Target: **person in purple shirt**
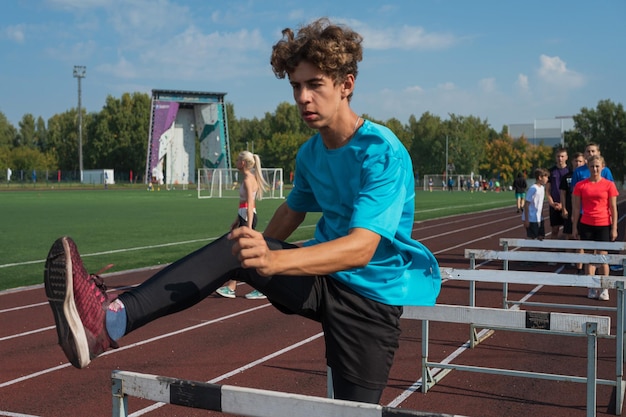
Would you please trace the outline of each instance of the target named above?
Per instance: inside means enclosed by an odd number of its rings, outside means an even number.
[[[551,239],[559,239],[560,226],[564,225],[564,219],[562,213],[563,208],[560,196],[559,186],[562,178],[569,173],[569,169],[567,165],[568,154],[565,148],[558,148],[555,153],[555,165],[549,169],[549,180],[545,187],[546,199],[549,206],[549,214],[551,229]]]

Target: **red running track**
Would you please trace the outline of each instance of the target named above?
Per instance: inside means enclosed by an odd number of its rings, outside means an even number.
[[[242,297],[250,288],[243,284],[238,289],[239,298],[232,300],[213,295],[186,311],[160,319],[122,338],[120,349],[108,352],[81,371],[69,365],[57,344],[53,318],[41,286],[0,293],[0,416],[111,416],[110,373],[116,369],[194,380],[319,396],[326,396],[326,370],[321,326],[298,316],[282,315],[265,300],[248,301]],[[403,319],[400,345],[381,404],[423,411],[456,414],[474,417],[531,416],[569,417],[585,415],[586,384],[453,371],[426,394],[411,389],[421,377],[420,355],[421,322]],[[463,349],[453,362],[462,364],[586,376],[586,338],[499,331],[475,349]],[[498,249],[500,237],[525,237],[521,222],[513,207],[417,223],[413,235],[429,247],[444,267],[468,268],[469,262],[464,257],[465,248]],[[457,351],[469,339],[468,325],[431,323],[430,360],[440,361]],[[531,297],[533,301],[615,306],[614,298],[608,302],[588,300],[584,289],[544,287]],[[212,416],[220,413],[157,404],[131,397],[128,408],[137,416]],[[613,379],[615,348],[614,340],[601,339],[598,344],[598,378]],[[444,282],[438,303],[468,305],[468,289],[465,283]],[[145,270],[109,275],[106,279],[109,288],[120,289],[140,283],[155,271]],[[501,307],[501,287],[493,284],[477,284],[477,305],[491,307]],[[598,386],[597,416],[611,416],[611,386]],[[533,287],[518,285],[509,289],[521,298]],[[545,266],[545,270],[573,272],[570,266]],[[624,220],[620,225],[620,239],[624,238]],[[626,213],[625,203],[621,201],[619,213]],[[484,265],[498,270],[502,265]]]

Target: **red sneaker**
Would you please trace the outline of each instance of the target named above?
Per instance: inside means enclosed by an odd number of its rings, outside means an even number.
[[[108,349],[119,347],[108,335],[105,324],[106,310],[109,303],[106,293],[106,287],[99,276],[88,274],[84,267],[75,243],[70,237],[63,237],[56,240],[52,246],[47,257],[44,273],[44,281],[46,293],[54,315],[59,343],[71,364],[78,368],[84,368],[96,357]]]

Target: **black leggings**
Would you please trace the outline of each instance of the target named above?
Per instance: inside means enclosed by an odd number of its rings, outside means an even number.
[[[254,270],[242,269],[239,261],[232,253],[233,243],[224,236],[169,265],[135,288],[118,296],[125,306],[127,315],[126,334],[160,317],[178,312],[186,309],[201,301],[220,287],[228,280],[235,278],[248,283],[259,290],[269,282],[270,278],[261,276]],[[295,246],[282,242],[267,239],[268,246],[273,250],[290,248]]]
[[[357,385],[345,379],[338,374],[333,372],[332,375],[333,389],[334,399],[354,401],[377,404],[379,402],[382,395],[382,389],[371,389]]]
[[[283,276],[263,277],[254,270],[241,268],[240,262],[232,253],[233,244],[225,235],[164,268],[136,288],[119,295],[126,309],[126,334],[158,318],[184,310],[203,300],[230,279],[246,282],[266,295],[273,305],[286,314],[297,314],[318,321],[323,321],[327,327],[332,321],[325,320],[318,308],[320,282],[326,282],[326,278],[310,276]],[[387,324],[388,315],[399,318],[401,308],[381,305],[346,290],[345,297],[357,298],[358,304],[364,303],[365,308],[374,303],[373,313],[379,314],[375,309],[382,309],[381,316],[384,322],[384,339],[390,338],[387,350],[379,350],[377,345],[359,350],[358,357],[352,359],[349,369],[353,370],[350,380],[363,374],[364,381],[369,381],[373,369],[374,379],[379,382],[369,388],[367,382],[359,384],[347,380],[342,374],[347,369],[338,369],[333,374],[334,398],[377,403],[383,390],[397,343],[399,332],[392,317]],[[335,367],[344,368],[344,361],[335,351],[342,352],[343,344],[351,342],[335,337],[330,339],[327,334],[327,356],[330,341],[331,358],[335,358]],[[296,248],[295,245],[271,239],[265,239],[271,250]],[[374,357],[381,366],[369,367],[364,373],[362,361],[366,361]],[[370,334],[369,326],[365,336],[377,335],[374,331]],[[333,284],[333,288],[340,289],[345,286]],[[344,334],[336,329],[338,337]]]

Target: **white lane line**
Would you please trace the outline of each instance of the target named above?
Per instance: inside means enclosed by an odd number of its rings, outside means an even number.
[[[133,344],[123,346],[117,349],[106,351],[101,356],[105,356],[116,353],[156,341],[197,329],[216,323],[220,322],[264,308],[271,306],[270,302],[265,304],[214,319],[181,329],[150,338]],[[70,362],[27,375],[15,379],[0,383],[0,388],[2,388],[21,382],[58,370],[71,366]]]
[[[208,381],[208,383],[217,383],[232,376],[252,368],[287,352],[300,347],[323,336],[323,332],[319,333],[301,341],[254,361]],[[146,414],[163,406],[167,403],[159,402],[130,414],[129,417],[137,417]]]

